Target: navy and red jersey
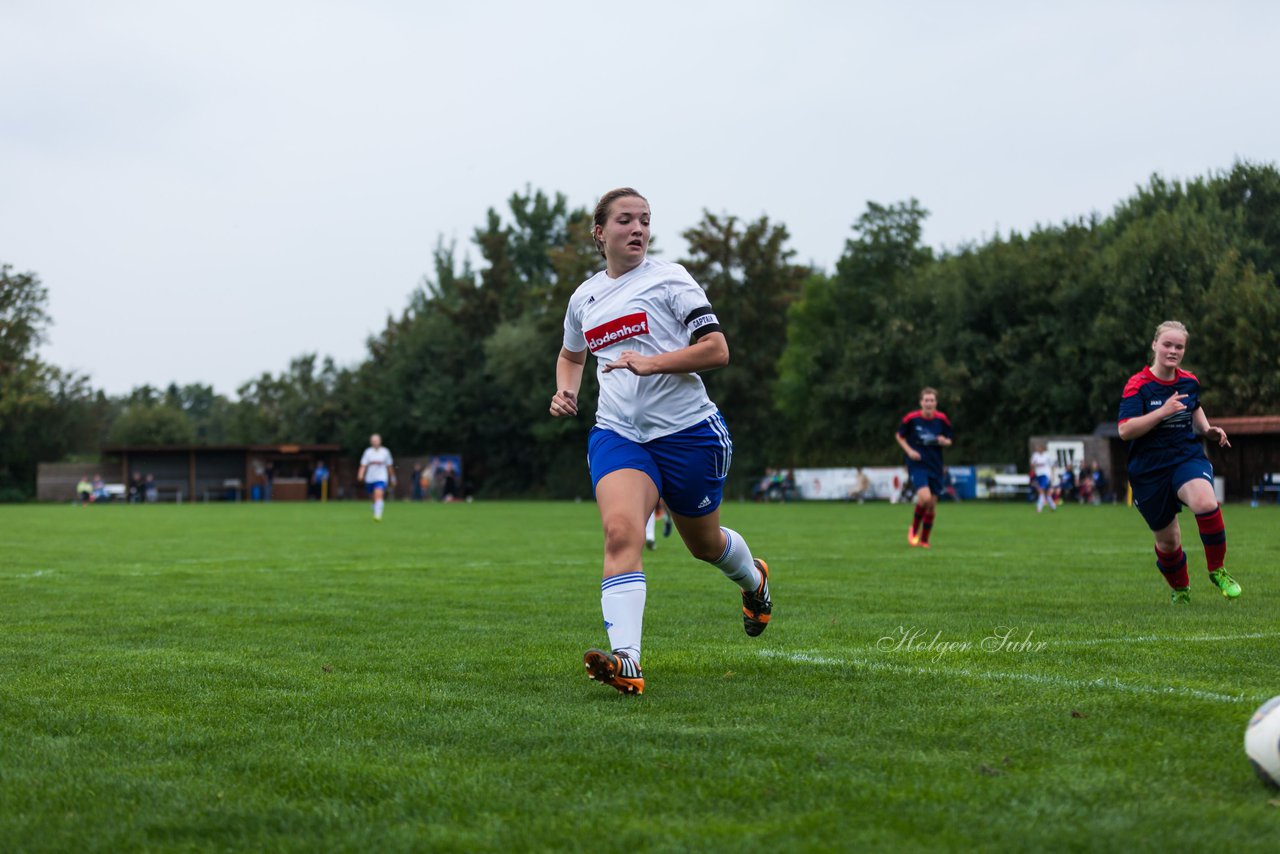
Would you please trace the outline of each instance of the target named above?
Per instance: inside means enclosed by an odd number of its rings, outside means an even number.
[[[1178,465],[1189,460],[1205,457],[1201,439],[1194,433],[1193,416],[1199,405],[1200,385],[1195,375],[1179,368],[1173,380],[1165,381],[1155,376],[1149,366],[1130,378],[1125,386],[1119,409],[1118,424],[1142,416],[1158,409],[1175,393],[1188,395],[1180,401],[1187,408],[1166,418],[1151,430],[1129,443],[1128,471],[1131,478],[1140,478]]]
[[[944,436],[951,440],[953,436],[949,420],[943,412],[935,410],[933,416],[926,418],[921,410],[916,410],[905,415],[897,430],[897,434],[905,439],[909,446],[921,454],[921,460],[917,462],[906,458],[907,466],[923,466],[937,473],[941,478],[943,468],[942,447],[938,442],[939,437]]]

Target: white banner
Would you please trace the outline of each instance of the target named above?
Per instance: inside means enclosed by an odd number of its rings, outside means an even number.
[[[882,500],[897,501],[907,477],[906,467],[866,467],[862,468],[817,468],[795,469],[794,474],[798,494],[804,500]]]

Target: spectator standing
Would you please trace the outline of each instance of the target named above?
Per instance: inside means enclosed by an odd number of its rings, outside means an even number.
[[[423,486],[424,474],[424,466],[419,462],[415,462],[413,466],[411,478],[411,497],[413,501],[422,501],[424,498],[424,490]]]
[[[315,494],[316,499],[322,501],[327,500],[328,482],[330,474],[327,465],[322,458],[317,463],[312,473],[312,484]]]

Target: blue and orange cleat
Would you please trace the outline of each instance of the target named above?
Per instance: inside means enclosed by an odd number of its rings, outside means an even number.
[[[767,627],[770,620],[772,605],[769,588],[769,568],[763,560],[755,559],[754,563],[763,578],[754,592],[742,591],[743,606],[742,607],[744,630],[748,636],[755,637],[760,635]]]
[[[620,651],[610,653],[600,649],[593,648],[584,653],[584,666],[589,677],[594,680],[613,687],[621,693],[632,695],[642,694],[644,690],[644,680],[640,666],[624,652]]]

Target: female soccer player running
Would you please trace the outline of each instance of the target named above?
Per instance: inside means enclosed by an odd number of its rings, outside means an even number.
[[[371,499],[374,522],[381,522],[384,504],[384,497],[389,483],[394,484],[393,459],[390,450],[382,446],[380,435],[375,433],[370,436],[370,446],[363,453],[357,475],[357,481],[363,481]]]
[[[1052,492],[1051,479],[1053,464],[1053,460],[1044,444],[1039,444],[1030,458],[1031,472],[1030,476],[1032,485],[1038,494],[1036,508],[1036,512],[1040,514],[1047,503],[1051,510],[1056,510],[1056,505]]]
[[[920,391],[920,409],[908,413],[902,420],[894,437],[904,453],[912,487],[916,492],[914,515],[908,534],[908,545],[930,548],[930,538],[935,517],[938,498],[942,493],[944,474],[941,448],[951,446],[953,433],[948,417],[937,409],[937,391],[929,386]]]
[[[588,461],[605,537],[601,605],[611,650],[590,649],[583,656],[587,674],[627,695],[644,692],[640,643],[647,586],[642,564],[646,520],[661,496],[691,555],[716,566],[741,588],[744,629],[750,637],[762,633],[772,615],[767,564],[753,558],[743,536],[720,525],[719,508],[732,454],[731,436],[715,404],[709,399],[697,372],[725,366],[729,358],[728,345],[704,291],[680,265],[645,258],[650,237],[650,210],[646,199],[631,188],[606,192],[594,211],[593,237],[607,267],[580,286],[569,300],[550,413],[557,418],[578,414],[578,395],[588,350],[596,356],[599,387],[596,422],[589,435]]]
[[[1172,589],[1171,600],[1174,604],[1188,604],[1191,600],[1186,557],[1183,551],[1177,515],[1185,504],[1195,515],[1206,557],[1209,578],[1227,599],[1239,597],[1242,587],[1225,571],[1226,536],[1221,512],[1213,488],[1213,469],[1204,452],[1201,436],[1216,441],[1221,448],[1231,446],[1224,430],[1211,425],[1199,402],[1200,386],[1196,376],[1180,368],[1189,337],[1186,327],[1178,321],[1166,321],[1158,326],[1152,343],[1153,363],[1127,380],[1119,410],[1119,435],[1130,443],[1128,469],[1134,503],[1155,536],[1156,565]]]

